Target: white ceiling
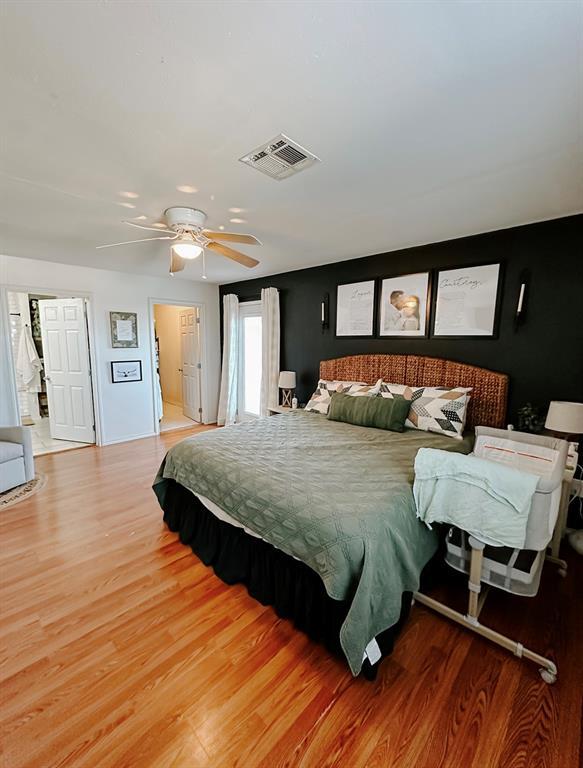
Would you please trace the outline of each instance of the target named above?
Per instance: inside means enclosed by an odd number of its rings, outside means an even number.
[[[208,211],[210,226],[255,233],[265,245],[245,250],[262,261],[251,271],[211,254],[208,278],[221,283],[566,215],[583,209],[582,3],[578,2],[310,2],[30,2],[4,2],[0,11],[0,75],[3,134],[0,168],[0,253],[156,275],[166,274],[168,245],[156,242],[96,252],[94,245],[128,239],[139,232],[120,223],[124,217],[143,214],[154,222],[169,205],[190,205]],[[279,183],[237,162],[240,156],[282,131],[323,159],[321,164]],[[229,207],[244,207],[247,224],[229,224]],[[119,206],[123,189],[139,194],[132,211]],[[182,276],[198,280],[201,265],[193,261]],[[197,187],[195,195],[177,192],[179,184]]]

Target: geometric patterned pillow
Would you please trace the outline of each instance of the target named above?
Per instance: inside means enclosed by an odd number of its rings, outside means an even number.
[[[442,387],[410,387],[403,385],[388,384],[382,383],[380,395],[386,397],[401,396],[411,401],[411,406],[404,426],[424,431],[434,432],[458,439],[462,439],[472,388],[458,387],[454,388]]]
[[[358,384],[353,384],[350,388],[345,394],[356,397],[363,396],[375,396],[379,394],[382,383],[382,379],[378,379],[374,385]]]
[[[370,386],[360,382],[350,382],[334,380],[319,380],[317,387],[310,399],[305,408],[306,411],[312,411],[327,415],[331,400],[331,395],[336,392],[344,393],[348,393],[352,387],[357,387],[361,388]]]

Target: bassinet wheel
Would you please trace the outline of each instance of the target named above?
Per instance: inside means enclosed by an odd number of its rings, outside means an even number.
[[[543,680],[548,684],[554,684],[557,679],[557,674],[550,670],[546,668],[540,668],[539,672]]]

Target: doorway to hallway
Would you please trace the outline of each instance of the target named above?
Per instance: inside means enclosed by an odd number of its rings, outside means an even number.
[[[155,358],[158,420],[160,432],[194,426],[193,424],[202,422],[201,334],[200,329],[201,321],[200,308],[193,306],[153,303]]]

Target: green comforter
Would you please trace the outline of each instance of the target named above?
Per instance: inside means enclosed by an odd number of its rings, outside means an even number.
[[[412,491],[414,458],[419,448],[425,446],[467,453],[470,443],[415,430],[398,433],[334,422],[319,414],[296,411],[197,435],[178,443],[168,452],[153,485],[162,504],[166,481],[171,478],[195,493],[209,498],[232,517],[277,548],[301,560],[319,574],[331,599],[352,601],[340,634],[341,644],[354,676],[360,672],[365,647],[376,635],[395,624],[400,614],[402,592],[418,589],[421,570],[437,549],[437,536],[417,519]]]

